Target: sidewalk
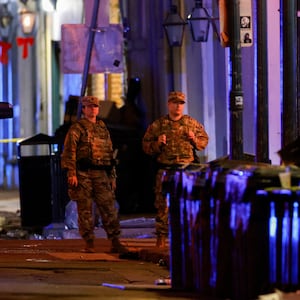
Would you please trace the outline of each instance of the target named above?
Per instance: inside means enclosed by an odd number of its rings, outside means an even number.
[[[0,299],[16,300],[20,298],[45,300],[56,299],[88,300],[105,299],[109,300],[126,299],[130,300],[145,299],[153,300],[160,299],[172,300],[199,299],[199,295],[194,292],[177,290],[171,288],[169,269],[164,264],[148,262],[147,255],[132,259],[120,258],[118,254],[109,253],[110,242],[106,239],[100,238],[96,240],[95,247],[98,253],[81,253],[82,241],[78,239],[58,240],[0,240]],[[132,253],[158,253],[154,248],[152,240],[122,239]],[[213,298],[200,297],[204,300]]]
[[[95,245],[96,253],[81,253],[84,244],[76,229],[69,230],[64,228],[63,224],[50,224],[44,231],[44,237],[38,234],[26,236],[26,232],[21,228],[19,196],[18,191],[0,191],[0,221],[1,225],[0,248],[0,299],[19,299],[23,297],[30,299],[48,300],[54,298],[68,298],[73,300],[82,299],[152,299],[199,299],[193,294],[179,293],[172,290],[170,281],[169,260],[169,248],[159,249],[155,247],[155,241],[153,219],[142,216],[121,216],[121,227],[122,231],[121,242],[127,246],[130,251],[128,255],[110,254],[110,242],[106,238],[103,228],[95,228],[96,238]]]
[[[0,190],[0,239],[11,240],[27,240],[29,244],[35,244],[34,240],[39,242],[38,246],[43,244],[42,240],[49,241],[54,239],[58,243],[52,242],[53,252],[58,252],[55,245],[61,243],[59,240],[72,240],[67,242],[72,244],[72,252],[79,251],[83,247],[83,243],[77,229],[68,229],[64,223],[54,223],[44,227],[43,234],[31,233],[29,236],[27,231],[21,228],[19,190]],[[162,263],[169,268],[169,247],[163,249],[159,249],[155,247],[156,238],[154,232],[154,216],[148,216],[136,215],[126,216],[121,216],[121,240],[131,251],[129,255],[133,258],[156,263]],[[107,244],[106,235],[105,231],[100,227],[95,228],[96,242],[96,250],[99,249],[99,254],[95,254],[93,258],[102,258],[100,254],[104,251],[109,251]],[[77,252],[77,256],[71,255],[70,258],[79,257]]]

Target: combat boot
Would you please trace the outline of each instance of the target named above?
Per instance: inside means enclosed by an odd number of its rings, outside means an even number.
[[[127,253],[130,251],[123,245],[122,245],[119,239],[120,238],[115,237],[111,239],[111,248],[110,252],[113,253],[117,253],[122,254]]]
[[[158,235],[160,236],[157,236],[156,243],[156,247],[159,248],[165,248],[166,246],[166,237],[162,235]]]
[[[90,239],[91,240],[86,240],[85,243],[86,243],[85,247],[82,251],[82,252],[87,253],[95,253],[94,244],[94,240]]]

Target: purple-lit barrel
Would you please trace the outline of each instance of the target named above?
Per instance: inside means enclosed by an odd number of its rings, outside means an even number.
[[[292,291],[299,289],[299,282],[295,282],[295,275],[292,283],[287,278],[291,278],[290,273],[296,273],[300,265],[292,265],[291,254],[294,250],[290,246],[292,241],[291,228],[292,210],[295,217],[298,206],[298,201],[296,193],[281,188],[278,174],[285,171],[283,167],[248,165],[244,164],[231,169],[226,172],[224,184],[223,197],[213,197],[213,201],[218,208],[215,212],[215,217],[218,221],[216,237],[219,241],[217,250],[217,272],[215,290],[218,297],[237,300],[242,299],[246,300],[255,299],[260,295],[274,292],[275,288]],[[298,168],[292,171],[292,185],[299,185],[299,173]],[[276,243],[270,244],[271,235],[276,235]],[[277,231],[274,233],[274,213],[276,217]],[[271,270],[275,268],[277,272]]]
[[[182,177],[181,175],[181,171],[170,169],[168,170],[164,170],[162,176],[162,190],[165,196],[168,203],[169,215],[169,229],[170,251],[170,272],[172,275],[172,287],[175,289],[184,289],[183,281],[182,266],[181,240],[180,231],[181,233],[179,201],[182,186],[181,181]]]
[[[203,167],[196,170],[178,170],[168,174],[170,229],[171,273],[173,288],[197,290],[202,295],[207,295],[221,299],[244,300],[257,299],[259,295],[273,292],[275,288],[291,291],[300,290],[299,261],[299,219],[298,215],[300,196],[300,173],[297,168],[292,171],[292,188],[287,190],[281,189],[278,174],[285,170],[280,167],[265,166],[244,164],[235,165],[231,162],[222,166],[212,167]]]
[[[267,230],[268,234],[267,239],[267,243],[264,245],[266,254],[265,266],[267,270],[265,279],[270,287],[290,292],[295,291],[300,289],[299,258],[300,247],[299,240],[299,214],[300,190],[297,186],[290,189],[272,188],[266,189],[262,191],[258,191],[258,197],[268,205],[268,217]]]
[[[203,205],[201,212],[204,212],[205,201],[210,201],[206,199],[206,195],[209,195],[209,186],[207,186],[207,171],[206,166],[200,166],[192,172],[180,170],[166,170],[163,179],[163,185],[169,204],[169,223],[170,245],[170,264],[172,283],[172,288],[177,289],[197,289],[198,286],[201,264],[198,260],[202,258],[196,250],[198,241],[194,241],[193,232],[197,230],[200,208]],[[199,196],[200,194],[203,199],[203,204]]]

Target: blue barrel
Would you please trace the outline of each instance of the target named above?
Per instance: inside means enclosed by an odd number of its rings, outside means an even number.
[[[299,169],[294,169],[292,173],[292,189],[288,190],[281,189],[278,174],[283,171],[282,167],[263,166],[252,164],[239,165],[229,164],[224,166],[210,167],[204,167],[197,170],[178,170],[166,171],[166,187],[168,191],[170,222],[170,257],[172,288],[198,291],[199,295],[204,295],[224,299],[229,298],[233,300],[247,300],[256,299],[259,295],[274,292],[275,287],[286,291],[293,291],[300,289],[299,262],[299,219],[298,215],[300,196],[299,180],[300,174]]]

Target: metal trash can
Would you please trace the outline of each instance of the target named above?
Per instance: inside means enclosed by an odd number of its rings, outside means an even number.
[[[288,292],[294,292],[300,289],[300,274],[299,255],[300,251],[299,234],[299,216],[300,194],[300,189],[296,188],[290,189],[283,189],[279,187],[277,188],[268,188],[257,192],[257,198],[260,206],[264,205],[265,208],[264,219],[265,226],[264,241],[257,250],[257,255],[261,256],[262,250],[265,255],[257,268],[253,278],[260,278],[265,285],[271,289],[279,289]],[[261,236],[262,232],[258,230],[257,237]]]
[[[178,290],[183,290],[200,289],[199,284],[199,262],[196,252],[197,251],[192,234],[197,229],[194,226],[198,218],[197,213],[200,209],[200,205],[201,199],[197,197],[195,199],[195,194],[199,194],[204,197],[207,190],[206,187],[207,182],[206,177],[206,171],[205,166],[200,166],[198,170],[192,172],[181,170],[165,170],[162,186],[168,200],[169,214],[170,255],[170,270],[172,281],[172,288]]]
[[[34,229],[41,229],[45,226],[53,222],[64,222],[64,211],[65,205],[68,201],[65,181],[65,177],[60,168],[60,154],[58,145],[53,137],[43,134],[37,134],[37,135],[24,140],[18,143],[19,188],[21,215],[21,223],[22,227]]]
[[[200,294],[224,299],[228,298],[234,300],[250,300],[255,299],[260,295],[270,293],[276,288],[288,291],[294,291],[300,289],[300,266],[298,257],[300,252],[299,233],[299,213],[300,197],[299,178],[300,174],[299,169],[292,169],[292,186],[290,190],[281,188],[278,177],[279,172],[283,171],[282,167],[267,167],[247,164],[238,166],[233,164],[229,168],[223,167],[190,172],[186,170],[168,173],[169,184],[167,188],[170,199],[170,248],[172,287],[176,289],[196,290]]]

